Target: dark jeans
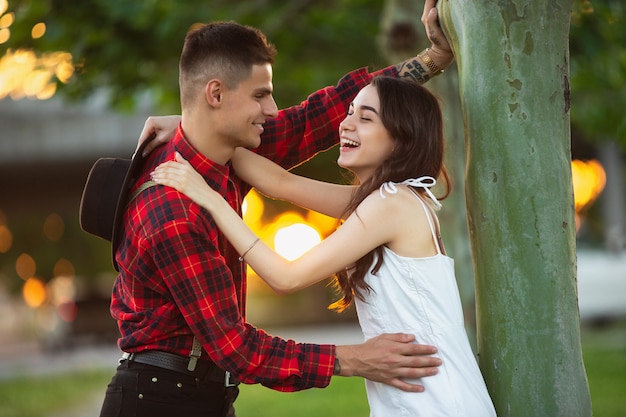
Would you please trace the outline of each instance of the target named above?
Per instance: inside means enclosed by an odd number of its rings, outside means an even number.
[[[222,383],[199,380],[193,377],[157,367],[126,361],[119,366],[108,387],[101,411],[100,417],[214,417],[235,417],[233,403],[238,394],[238,387],[225,388]]]

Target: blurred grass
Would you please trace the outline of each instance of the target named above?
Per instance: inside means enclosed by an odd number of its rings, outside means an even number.
[[[80,404],[95,395],[99,390],[104,396],[104,391],[112,375],[112,370],[90,370],[77,373],[71,373],[59,375],[50,375],[35,377],[18,377],[0,381],[0,417],[44,417],[52,413],[64,410]]]
[[[241,387],[239,397],[235,404],[237,417],[251,417],[268,416],[279,417],[312,416],[335,417],[367,417],[369,413],[364,382],[361,378],[333,378],[329,387],[322,389],[314,389],[291,393],[283,393],[270,390],[259,385],[246,385]]]
[[[626,417],[626,320],[605,326],[597,327],[583,327],[581,336],[585,366],[589,383],[593,409],[595,417]]]
[[[271,416],[275,417],[312,416],[335,417],[364,417],[369,414],[363,380],[359,378],[335,378],[327,389],[316,389],[293,393],[279,393],[260,386],[241,386],[241,394],[235,405],[238,417]],[[76,407],[94,397],[101,398],[114,370],[106,369],[78,373],[31,378],[21,377],[0,381],[0,417],[44,417]],[[593,405],[594,417],[626,417],[626,351],[626,321],[600,327],[584,327],[582,333],[583,352]]]

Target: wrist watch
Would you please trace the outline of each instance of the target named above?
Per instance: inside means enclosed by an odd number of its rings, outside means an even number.
[[[418,56],[426,65],[433,74],[434,75],[438,75],[440,74],[444,71],[438,67],[430,57],[428,53],[429,52],[429,48],[428,48],[418,55]]]
[[[339,375],[341,371],[341,366],[338,358],[335,356],[334,364],[333,369],[333,375]]]

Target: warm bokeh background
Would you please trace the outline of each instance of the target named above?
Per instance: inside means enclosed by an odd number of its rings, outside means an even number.
[[[280,1],[276,0],[159,2],[153,1],[106,1],[0,0],[0,332],[0,354],[24,343],[35,344],[44,350],[66,349],[87,344],[114,343],[116,328],[107,311],[113,275],[108,243],[86,234],[78,226],[77,209],[87,172],[98,156],[130,156],[147,115],[178,113],[177,62],[185,31],[198,21],[233,20],[261,28],[280,50],[274,72],[275,96],[280,108],[300,102],[311,91],[337,81],[346,71],[359,67],[381,68],[387,62],[380,32],[393,1],[356,0]],[[626,317],[626,173],[624,166],[626,143],[626,12],[622,0],[575,1],[571,33],[572,161],[573,186],[577,214],[581,316],[585,325],[609,322]],[[272,201],[252,191],[245,200],[245,220],[266,242],[287,258],[297,256],[334,230],[337,221],[281,202]],[[339,316],[325,309],[335,296],[324,283],[288,297],[277,297],[251,272],[249,318],[254,324],[276,326],[346,322],[354,321],[353,310]],[[332,149],[298,168],[299,173],[331,181],[342,181],[344,177],[334,162],[338,153]],[[397,30],[396,41],[426,46],[426,38],[414,39],[414,32]],[[415,2],[421,15],[422,1]]]

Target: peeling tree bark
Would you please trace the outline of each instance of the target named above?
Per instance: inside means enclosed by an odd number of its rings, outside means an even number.
[[[467,159],[466,194],[477,303],[477,339],[480,365],[499,416],[591,416],[591,401],[582,357],[577,299],[574,207],[570,164],[569,77],[568,50],[569,19],[573,0],[538,1],[446,0],[439,2],[441,20],[453,45],[459,70],[459,86],[463,112]]]

